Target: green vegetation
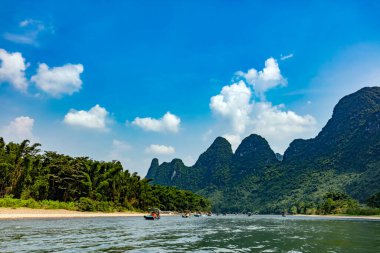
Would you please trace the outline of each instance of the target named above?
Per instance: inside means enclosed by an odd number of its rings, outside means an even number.
[[[159,165],[155,158],[147,175],[156,184],[175,186],[181,189],[191,190],[211,200],[214,212],[245,212],[280,213],[285,210],[289,212],[307,214],[332,214],[336,213],[363,214],[378,213],[380,205],[380,86],[362,89],[341,99],[334,109],[333,116],[322,130],[315,138],[306,140],[294,140],[285,152],[283,157],[277,155],[273,152],[265,139],[257,135],[253,134],[245,138],[234,154],[228,141],[220,137],[201,155],[195,165],[187,167],[178,159]],[[328,197],[330,193],[338,194]]]
[[[210,209],[210,204],[208,200],[189,191],[179,190],[173,187],[151,185],[147,179],[142,179],[135,173],[131,174],[128,170],[123,170],[121,163],[117,161],[107,162],[91,160],[87,157],[72,157],[51,152],[40,153],[40,144],[31,144],[26,140],[19,144],[11,142],[6,144],[0,136],[0,207],[60,208],[72,210],[95,211],[103,211],[108,212],[112,211],[129,210],[142,211],[154,207],[164,210],[179,211],[187,210],[206,211]]]
[[[23,207],[37,209],[63,209],[77,211],[81,210],[75,202],[62,202],[58,201],[48,200],[37,201],[31,198],[27,199],[17,199],[12,197],[12,195],[8,195],[3,198],[0,198],[0,207],[15,208],[19,208]]]
[[[292,206],[290,209],[286,210],[288,213],[295,214],[315,214],[322,215],[333,214],[340,215],[338,214],[351,215],[380,215],[380,208],[376,208],[365,205],[361,205],[358,201],[354,199],[350,196],[342,192],[328,192],[324,197],[323,202],[319,203],[310,203],[299,202]]]
[[[368,206],[375,208],[380,208],[380,192],[377,193],[368,198],[366,202]]]

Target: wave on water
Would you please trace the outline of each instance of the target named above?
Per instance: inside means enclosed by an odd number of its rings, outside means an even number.
[[[210,217],[182,219],[181,217],[164,217],[157,221],[146,221],[140,217],[114,218],[63,219],[53,220],[9,220],[0,222],[0,248],[2,252],[50,252],[54,251],[65,252],[178,252],[286,252],[290,253],[309,252],[378,252],[375,248],[379,248],[380,226],[380,222],[339,221],[307,219],[284,219],[278,218],[237,216],[217,217]]]

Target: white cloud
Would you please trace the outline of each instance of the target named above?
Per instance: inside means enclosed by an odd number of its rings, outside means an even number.
[[[161,118],[159,119],[149,118],[151,117],[143,118],[136,117],[132,123],[132,124],[137,126],[147,131],[162,132],[172,132],[177,133],[179,130],[181,119],[177,116],[168,112]]]
[[[38,38],[41,33],[46,32],[53,33],[54,29],[50,26],[46,27],[41,21],[38,20],[28,19],[20,22],[16,33],[13,33],[7,32],[3,34],[3,38],[9,41],[20,44],[25,44],[29,45],[38,46]]]
[[[43,24],[39,21],[31,19],[28,19],[21,21],[19,24],[20,27],[26,27],[30,25],[36,24],[37,25],[39,24],[40,25],[40,29],[44,29],[44,28]]]
[[[290,53],[292,54],[285,55],[280,57],[281,60],[286,60],[291,58],[294,57],[294,54]]]
[[[221,93],[215,96],[211,97],[210,104],[209,106],[214,113],[223,117],[224,118],[228,118],[232,125],[233,131],[237,133],[242,133],[246,130],[246,126],[249,121],[249,115],[252,109],[252,104],[250,104],[251,95],[251,90],[246,85],[243,81],[239,81],[239,83],[235,83],[229,86],[223,86]]]
[[[35,83],[38,88],[51,95],[55,97],[59,97],[64,94],[70,95],[80,90],[82,85],[82,80],[80,79],[80,75],[83,71],[83,64],[67,64],[63,66],[50,68],[46,63],[40,64],[36,75],[32,76],[31,81]]]
[[[266,100],[254,101],[250,87],[242,79],[239,82],[224,86],[218,95],[211,97],[210,102],[210,107],[212,112],[228,122],[228,127],[223,128],[225,132],[223,136],[229,141],[235,150],[240,143],[242,138],[253,133],[259,134],[266,138],[274,150],[281,153],[284,152],[288,145],[293,139],[298,138],[312,137],[315,133],[316,120],[311,115],[300,115],[288,109],[287,111],[284,104],[274,105]],[[277,83],[286,81],[281,75],[277,64],[273,58],[269,58],[266,62],[265,70],[258,72],[253,68],[244,74],[245,80],[251,84],[255,90],[259,89],[263,98],[265,90],[278,86]]]
[[[106,125],[107,119],[107,117],[109,114],[106,109],[102,107],[97,104],[88,111],[82,110],[79,111],[72,109],[65,115],[64,119],[64,123],[74,126],[78,126],[86,128],[101,130],[108,130]]]
[[[152,144],[144,150],[146,151],[144,152],[159,155],[168,155],[176,153],[174,147],[170,146],[160,145],[156,144]]]
[[[28,87],[28,83],[25,77],[25,71],[28,66],[29,65],[25,63],[25,59],[23,58],[21,53],[17,52],[13,53],[9,53],[3,49],[0,48],[0,82],[7,82],[11,84],[15,88],[22,91],[26,91],[27,87]]]
[[[36,45],[35,38],[32,37],[27,35],[17,34],[8,33],[4,33],[3,38],[4,36],[4,39],[20,44],[23,44]]]
[[[249,70],[245,74],[242,70],[235,73],[236,75],[245,78],[246,82],[252,85],[256,94],[263,98],[264,98],[264,93],[268,90],[277,86],[284,86],[287,84],[287,80],[282,76],[279,66],[276,60],[272,57],[265,60],[265,66],[263,70],[259,71],[253,68]]]
[[[289,143],[296,138],[311,137],[315,132],[316,121],[312,116],[308,115],[301,116],[290,110],[286,110],[282,104],[275,106],[268,102],[259,102],[251,101],[250,93],[244,89],[245,85],[241,83],[239,88],[236,83],[229,86],[224,86],[220,94],[211,98],[210,107],[212,111],[220,116],[229,123],[230,127],[226,134],[223,135],[231,144],[235,148],[239,145],[242,138],[252,133],[260,134],[268,140],[272,147],[278,152],[284,152]]]
[[[252,125],[250,129],[251,132],[261,135],[267,139],[273,149],[278,152],[283,153],[286,149],[291,141],[297,138],[309,138],[314,136],[316,129],[316,119],[310,115],[305,115],[301,116],[290,110],[286,110],[280,106],[274,106],[268,102],[259,102],[254,104],[254,108],[251,117],[252,121]]]
[[[236,149],[241,142],[242,138],[239,134],[224,134],[223,137],[228,140],[229,144],[230,143],[234,150],[235,149]]]
[[[1,129],[1,131],[0,136],[4,137],[5,140],[9,141],[20,142],[27,139],[31,141],[31,142],[35,142],[38,141],[38,137],[37,139],[33,134],[34,119],[27,116],[20,116],[11,121],[8,125]]]

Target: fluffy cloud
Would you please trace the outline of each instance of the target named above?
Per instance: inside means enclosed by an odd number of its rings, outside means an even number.
[[[316,122],[312,116],[308,115],[301,116],[292,111],[284,109],[282,105],[275,106],[268,102],[256,102],[251,100],[251,95],[244,83],[240,82],[239,84],[233,84],[229,86],[224,86],[220,94],[211,98],[210,107],[213,112],[229,122],[231,128],[224,136],[231,144],[235,149],[243,137],[253,133],[259,134],[266,138],[274,149],[279,152],[283,152],[287,146],[294,138],[309,137],[314,134]]]
[[[31,140],[29,141],[35,142],[38,140],[33,134],[34,119],[27,116],[20,116],[11,121],[8,125],[1,129],[1,136],[2,136],[8,141],[20,142],[26,139]]]
[[[219,94],[215,96],[211,97],[210,105],[209,105],[211,109],[214,113],[230,120],[233,128],[234,132],[240,133],[244,132],[249,121],[250,120],[249,115],[252,109],[252,104],[250,104],[251,95],[251,91],[242,80],[238,83],[235,83],[229,86],[224,86]]]
[[[254,108],[251,117],[252,120],[251,132],[259,134],[266,138],[274,150],[278,152],[283,153],[291,141],[297,138],[307,138],[311,137],[315,134],[316,126],[316,119],[310,115],[305,115],[301,116],[290,110],[286,110],[281,106],[274,106],[268,102],[259,102],[254,104]]]
[[[151,117],[143,118],[136,117],[132,123],[132,124],[137,126],[147,131],[162,132],[172,132],[177,133],[179,130],[181,119],[177,116],[168,112],[161,118],[159,119],[149,118]]]
[[[46,63],[40,64],[36,75],[32,76],[31,81],[35,83],[38,88],[51,95],[55,97],[59,97],[64,94],[70,95],[80,90],[82,85],[82,80],[80,79],[80,75],[83,71],[83,64],[67,64],[63,66],[50,68]]]
[[[223,137],[228,140],[231,145],[234,148],[232,149],[236,149],[241,142],[242,138],[243,137],[238,134],[224,134]]]
[[[174,147],[170,146],[161,145],[155,144],[151,144],[150,146],[145,149],[146,154],[147,153],[159,155],[168,155],[176,153]]]
[[[36,74],[30,80],[35,83],[38,88],[55,97],[59,97],[64,94],[68,94],[70,95],[80,90],[82,85],[82,80],[80,79],[80,75],[83,71],[83,65],[79,64],[67,64],[63,66],[50,68],[46,63],[40,64]],[[29,65],[25,61],[21,53],[17,52],[13,53],[9,53],[5,50],[0,48],[0,83],[5,82],[10,83],[15,88],[22,91],[26,91],[28,87],[28,81],[25,76],[25,71]]]
[[[0,82],[7,82],[11,84],[15,88],[22,91],[26,91],[27,87],[28,87],[28,83],[25,77],[25,71],[28,66],[29,65],[25,63],[25,59],[23,58],[21,53],[17,52],[13,53],[9,53],[3,49],[0,49]]]
[[[107,117],[109,114],[106,109],[102,107],[97,104],[88,111],[82,110],[79,111],[72,109],[65,115],[64,119],[64,123],[74,126],[78,126],[86,128],[101,130],[107,130],[106,124],[107,120]]]
[[[218,95],[211,97],[210,102],[210,108],[212,112],[228,122],[229,126],[223,136],[232,144],[235,149],[240,143],[242,138],[252,133],[260,134],[267,139],[273,149],[277,152],[284,152],[288,145],[294,138],[312,137],[315,133],[316,120],[311,115],[300,115],[290,110],[286,110],[284,105],[274,105],[264,99],[257,101],[254,100],[251,89],[242,79],[239,82],[224,86]],[[254,69],[250,70],[246,73],[241,74],[248,83],[252,84],[252,88],[261,92],[263,97],[265,91],[276,86],[280,83],[284,83],[285,80],[280,73],[277,62],[273,58],[269,58],[266,62],[264,70],[259,72]]]
[[[263,70],[259,71],[253,68],[247,72],[239,71],[235,73],[238,77],[241,77],[245,79],[247,83],[251,84],[253,86],[255,93],[262,97],[263,97],[265,92],[270,89],[277,86],[284,86],[287,84],[287,80],[282,76],[279,66],[277,62],[274,58],[268,58],[265,62],[265,66]]]

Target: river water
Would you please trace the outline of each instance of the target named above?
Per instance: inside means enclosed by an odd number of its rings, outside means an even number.
[[[380,252],[380,221],[350,220],[334,220],[325,218],[265,216],[251,216],[229,215],[231,216],[193,217],[186,219],[179,217],[164,217],[156,221],[146,221],[142,217],[108,218],[10,220],[0,221],[0,252],[163,252],[304,252]]]

